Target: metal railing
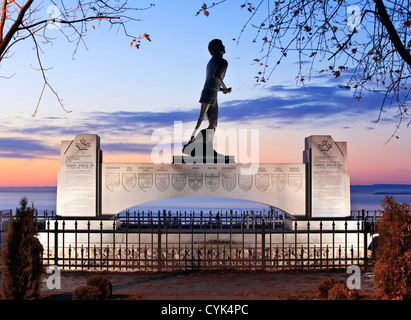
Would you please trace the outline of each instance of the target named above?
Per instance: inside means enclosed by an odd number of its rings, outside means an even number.
[[[224,268],[250,270],[328,269],[341,268],[354,264],[366,267],[372,265],[373,257],[370,247],[375,231],[376,215],[367,215],[365,211],[348,219],[300,220],[294,220],[275,212],[235,212],[231,211],[214,213],[190,212],[178,212],[172,214],[166,211],[156,213],[128,212],[123,216],[108,220],[90,219],[65,219],[47,216],[38,216],[39,236],[44,248],[43,259],[45,265],[56,265],[65,269],[163,271],[171,271],[191,269],[219,269]]]

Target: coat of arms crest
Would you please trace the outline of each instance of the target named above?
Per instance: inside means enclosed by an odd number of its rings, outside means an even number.
[[[202,187],[203,183],[203,174],[201,173],[189,173],[188,176],[188,184],[191,189],[195,191],[197,191]]]
[[[275,173],[273,174],[272,175],[272,184],[278,192],[280,192],[285,188],[286,184],[286,174],[284,173]]]
[[[187,179],[187,177],[186,173],[172,173],[172,184],[173,188],[177,191],[181,191],[185,188]]]
[[[223,173],[221,176],[221,183],[223,188],[228,191],[231,191],[235,188],[236,184],[236,174],[234,173]]]
[[[251,189],[253,182],[253,175],[251,174],[239,174],[238,177],[238,182],[240,189],[247,192],[248,191]]]
[[[138,176],[138,183],[140,187],[143,191],[147,191],[148,190],[152,187],[153,183],[153,173],[139,173]]]
[[[170,174],[168,173],[156,173],[155,176],[155,183],[158,190],[162,192],[166,190],[169,187],[170,183]]]
[[[256,173],[255,176],[255,184],[257,189],[262,192],[267,190],[267,189],[269,186],[269,174],[267,173]]]
[[[215,191],[218,189],[220,182],[220,174],[212,173],[206,173],[205,176],[205,183],[207,188],[211,191]]]
[[[115,187],[121,186],[120,185],[120,174],[118,173],[106,173],[105,176],[105,184],[108,190],[112,191],[113,192]]]
[[[130,191],[135,188],[136,184],[136,173],[123,173],[122,176],[122,184],[125,190]]]
[[[288,184],[291,189],[295,192],[297,192],[302,186],[302,174],[288,174]]]

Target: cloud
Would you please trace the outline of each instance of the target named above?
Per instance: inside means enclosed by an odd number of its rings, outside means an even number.
[[[0,157],[5,158],[19,158],[30,159],[34,158],[50,156],[55,156],[59,154],[59,150],[48,146],[38,140],[33,139],[13,138],[0,138]]]
[[[7,136],[21,137],[27,136],[27,139],[19,138],[0,138],[0,157],[17,158],[35,158],[58,155],[60,139],[72,139],[76,134],[85,133],[94,133],[104,137],[104,149],[112,153],[144,153],[151,152],[153,145],[150,137],[154,130],[162,128],[172,128],[176,120],[185,123],[195,123],[199,115],[200,103],[197,108],[186,110],[170,110],[170,112],[156,112],[124,111],[104,112],[98,111],[79,114],[78,118],[63,117],[47,117],[33,121],[19,119],[20,124],[16,126],[11,124],[3,126],[3,132],[7,132]],[[358,116],[360,121],[364,121],[364,129],[371,130],[370,123],[378,114],[380,102],[380,97],[376,94],[371,94],[358,101],[354,99],[350,90],[342,89],[330,81],[330,84],[322,86],[309,86],[305,89],[300,87],[280,85],[268,87],[266,91],[266,96],[253,99],[225,101],[220,103],[219,116],[220,123],[228,122],[242,124],[250,124],[254,121],[258,121],[259,125],[278,129],[285,128],[295,128],[320,127],[324,125],[334,125],[340,128],[348,128],[353,126],[354,117]],[[47,137],[48,142],[42,141],[43,137]],[[53,148],[46,143],[54,144]],[[208,122],[206,118],[203,127]],[[54,142],[50,137],[56,137]]]
[[[341,95],[342,88],[334,87],[327,87],[313,86],[306,89],[300,88],[293,88],[282,86],[273,86],[268,89],[271,94],[260,98],[250,100],[226,102],[222,107],[220,113],[220,121],[230,121],[249,122],[253,120],[268,119],[267,123],[271,121],[276,123],[276,125],[284,125],[295,124],[310,121],[318,121],[328,119],[340,119],[345,116],[356,115],[361,115],[370,116],[378,111],[374,108],[377,104],[375,95],[361,101],[357,101],[349,94]]]
[[[198,119],[199,110],[180,111],[160,112],[142,112],[120,111],[108,113],[109,112],[99,112],[91,113],[90,115],[95,122],[95,126],[107,126],[111,128],[115,127],[117,130],[124,131],[135,130],[134,128],[146,129],[150,135],[154,129],[172,125],[176,121],[188,122]],[[93,127],[92,123],[90,127]]]
[[[110,153],[151,153],[152,151],[153,145],[151,144],[135,143],[104,143],[104,151],[106,151]]]
[[[220,104],[219,117],[220,121],[243,122],[270,118],[285,123],[302,120],[314,120],[320,118],[354,114],[360,115],[377,113],[378,99],[377,95],[371,95],[360,101],[355,100],[349,90],[338,88],[338,86],[310,86],[306,88],[279,85],[267,88],[266,96],[254,99],[226,101]],[[199,116],[200,104],[198,108],[187,110],[170,110],[170,112],[135,112],[131,111],[97,112],[87,113],[80,126],[86,127],[88,131],[123,132],[142,132],[149,136],[155,129],[173,126],[174,121],[195,122]]]

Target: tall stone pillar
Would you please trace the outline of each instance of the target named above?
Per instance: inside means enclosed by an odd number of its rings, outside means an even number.
[[[101,175],[102,153],[100,149],[100,137],[94,134],[78,134],[73,141],[61,141],[60,168],[58,175],[57,198],[57,215],[64,217],[83,217],[92,218],[101,216]]]
[[[350,181],[347,163],[347,146],[346,142],[335,142],[331,136],[316,136],[307,137],[305,140],[304,163],[308,166],[307,171],[307,214],[309,218],[342,218],[350,216],[351,207],[350,204]]]

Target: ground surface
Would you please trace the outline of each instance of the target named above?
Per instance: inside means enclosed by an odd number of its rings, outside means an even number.
[[[346,280],[350,275],[344,271],[326,272],[311,271],[307,272],[267,272],[255,271],[245,272],[220,270],[216,271],[181,272],[167,273],[116,272],[61,271],[61,289],[49,290],[45,281],[41,293],[44,300],[62,300],[71,299],[74,289],[81,285],[85,285],[87,277],[97,273],[106,275],[111,281],[113,288],[113,299],[138,300],[313,300],[318,299],[317,289],[322,280],[329,278],[334,278]],[[374,300],[372,273],[361,272],[361,288],[359,292],[359,300]],[[47,282],[48,273],[44,277]]]

